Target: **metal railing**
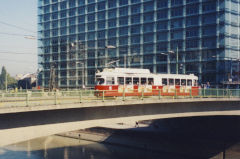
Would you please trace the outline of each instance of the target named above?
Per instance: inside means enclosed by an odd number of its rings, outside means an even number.
[[[240,98],[240,89],[197,89],[179,90],[181,89],[169,90],[157,89],[149,91],[145,89],[139,90],[127,90],[123,89],[123,91],[119,92],[116,90],[83,90],[59,91],[52,92],[36,91],[37,92],[31,91],[11,93],[0,92],[0,108],[8,107],[29,106],[57,105],[60,104],[71,104],[93,102],[116,101],[136,100],[153,99],[159,99],[157,100],[166,99],[173,99],[196,98]]]

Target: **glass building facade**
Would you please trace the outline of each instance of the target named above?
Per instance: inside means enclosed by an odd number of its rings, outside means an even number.
[[[43,70],[40,77],[40,82],[43,87],[48,87],[52,79],[58,88],[75,88],[83,85],[93,86],[95,73],[97,70],[114,65],[120,67],[128,67],[147,68],[154,73],[176,73],[187,74],[193,73],[198,76],[201,83],[210,82],[213,86],[228,81],[238,81],[239,73],[239,44],[240,32],[239,28],[240,22],[240,3],[236,0],[38,0],[39,52],[39,66]]]

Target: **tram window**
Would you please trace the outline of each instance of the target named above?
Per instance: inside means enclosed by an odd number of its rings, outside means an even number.
[[[107,85],[111,85],[114,84],[114,77],[107,77],[106,79],[106,83]]]
[[[146,78],[141,78],[141,85],[145,85],[146,83]]]
[[[197,80],[194,80],[194,86],[198,86]]]
[[[148,85],[153,85],[154,83],[154,79],[152,78],[148,78]]]
[[[174,85],[174,79],[169,79],[169,85]]]
[[[180,79],[175,79],[175,85],[180,85]]]
[[[168,79],[164,78],[162,80],[162,85],[167,85],[167,80]]]
[[[104,84],[104,79],[102,78],[97,78],[97,85],[100,85]]]
[[[181,79],[181,84],[182,86],[186,86],[186,79]]]
[[[131,77],[127,77],[125,78],[126,84],[131,85],[132,83],[132,78]]]
[[[118,84],[120,85],[124,85],[124,77],[118,77]]]
[[[134,85],[138,85],[139,83],[139,78],[133,78],[133,83]]]
[[[187,80],[187,84],[188,86],[192,86],[192,80]]]

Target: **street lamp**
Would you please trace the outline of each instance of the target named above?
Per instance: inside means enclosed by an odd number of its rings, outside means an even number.
[[[85,87],[85,62],[81,62],[79,61],[75,63],[78,64],[82,64],[83,68],[82,77],[82,89],[86,88]]]
[[[238,83],[237,83],[239,86],[239,73],[240,69],[239,71],[239,65],[240,59],[236,58],[228,57],[218,57],[220,59],[224,59],[222,60],[229,59],[230,59],[230,78],[227,80],[230,82],[234,82],[232,81],[233,75],[232,76],[233,70],[232,62],[234,61],[237,61],[238,63],[238,78],[237,76]],[[216,57],[218,56],[213,56],[211,57],[218,58]]]
[[[161,52],[160,54],[164,55],[169,56],[169,53],[174,54],[176,53],[176,74],[178,74],[179,73],[178,68],[178,62],[179,64],[178,59],[178,48],[177,46],[176,52],[175,52],[171,50],[165,53]]]

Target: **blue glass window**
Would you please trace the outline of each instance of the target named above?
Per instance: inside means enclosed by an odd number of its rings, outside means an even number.
[[[153,23],[149,24],[144,24],[143,29],[144,32],[153,32],[154,27]]]
[[[141,11],[141,5],[134,5],[132,6],[131,7],[131,13],[134,14],[142,12]]]
[[[94,0],[88,0],[88,3],[92,3],[96,1]]]
[[[150,3],[146,3],[143,5],[144,11],[153,11],[154,9],[153,4],[155,3],[151,2]]]
[[[106,44],[105,46],[105,40],[99,40],[98,42],[97,40],[98,46],[98,47],[105,48]]]
[[[214,11],[216,10],[216,1],[210,1],[212,2],[204,3],[203,2],[202,9],[203,12]]]
[[[121,27],[123,28],[119,28],[119,36],[128,35],[128,27]]]
[[[110,38],[112,39],[108,39],[108,45],[110,45],[115,46],[116,44],[116,38]]]
[[[137,16],[132,16],[131,19],[131,23],[133,24],[140,23],[140,15],[135,15]]]
[[[183,8],[173,8],[171,11],[171,16],[173,17],[178,16],[182,16],[183,14]]]
[[[69,25],[75,25],[76,21],[75,18],[71,18],[70,20],[69,18]]]
[[[197,5],[188,5],[186,8],[186,14],[188,15],[193,14],[197,14],[199,10],[199,6]]]
[[[94,12],[95,10],[95,4],[92,4],[88,6],[88,12]]]
[[[44,21],[49,21],[50,19],[50,14],[46,14],[45,16],[44,14]]]
[[[143,53],[146,54],[152,54],[153,52],[153,44],[144,44],[143,47]]]
[[[186,4],[187,3],[199,2],[199,0],[186,0]]]
[[[85,12],[85,7],[79,7],[78,10],[78,14],[84,14]]]
[[[104,10],[105,8],[105,2],[102,2],[98,3],[98,10]]]
[[[67,31],[67,29],[66,28],[62,28],[60,31],[61,36],[62,35],[66,35]]]
[[[202,23],[205,24],[211,24],[216,23],[216,15],[215,14],[211,14],[209,15],[204,15],[202,18]]]
[[[58,26],[58,21],[53,21],[52,24],[52,28],[57,28]]]
[[[148,14],[144,14],[144,22],[147,22],[155,20],[154,19],[154,14],[152,13],[146,13]]]
[[[48,22],[46,23],[44,23],[44,28],[45,30],[50,29],[50,23]]]
[[[62,18],[66,17],[66,11],[62,11],[61,13],[60,11],[60,17]]]
[[[172,6],[181,5],[183,4],[183,0],[171,0],[171,4]]]
[[[76,9],[70,9],[69,12],[69,16],[75,16],[76,12]]]
[[[166,32],[160,32],[162,33],[157,33],[157,41],[164,41],[168,40],[168,33]]]
[[[151,63],[152,65],[153,61],[153,56],[151,56],[147,55],[143,57],[143,62],[146,63]]]
[[[62,2],[60,4],[60,9],[66,9],[67,3],[66,5],[66,1]]]
[[[114,27],[116,27],[116,20],[115,19],[113,20],[109,20],[108,22],[108,26],[109,28]]]
[[[143,37],[143,41],[146,42],[153,42],[154,38],[154,35],[152,34],[144,34]]]
[[[135,25],[137,26],[132,26],[131,29],[131,34],[139,34],[140,32],[141,26],[139,25]]]
[[[85,5],[85,0],[78,0],[78,5]]]
[[[85,21],[85,16],[79,16],[78,19],[79,24],[80,23],[84,23]]]
[[[108,3],[108,8],[112,8],[116,7],[116,0],[109,0]]]
[[[115,9],[113,10],[109,10],[108,13],[108,18],[115,18],[116,16],[116,10]]]
[[[158,11],[157,14],[157,19],[163,19],[168,18],[168,10],[160,10],[162,11]]]
[[[95,23],[89,23],[88,26],[88,31],[95,30]]]
[[[71,26],[69,29],[69,33],[72,34],[73,34],[77,31],[76,30],[75,26]]]
[[[81,25],[79,25],[78,28],[78,32],[85,32],[85,25],[83,24]]]
[[[171,28],[181,28],[183,24],[182,21],[182,19],[179,19],[171,21]]]
[[[45,4],[49,4],[49,0],[44,0],[44,4],[47,5]]]
[[[95,32],[91,32],[87,34],[88,36],[88,40],[94,40],[95,38]]]
[[[119,40],[119,45],[127,45],[128,43],[128,37],[120,37]]]
[[[186,26],[193,26],[198,25],[199,21],[199,18],[197,17],[190,17],[186,19]]]
[[[163,8],[168,7],[168,0],[161,0],[157,1],[157,8]]]
[[[98,14],[97,12],[98,20],[105,20],[105,12],[99,12]]]
[[[103,30],[104,31],[99,31],[98,34],[98,38],[105,38],[105,31]]]
[[[53,13],[52,15],[52,19],[58,19],[58,13]]]
[[[119,3],[120,6],[125,5],[129,4],[128,3],[128,0],[120,0]]]
[[[197,48],[198,46],[198,44],[199,40],[195,39],[193,40],[192,38],[191,40],[187,40],[186,43],[186,48]]]
[[[136,3],[141,2],[141,0],[131,0],[131,3]]]
[[[108,37],[115,37],[116,35],[116,29],[109,29],[108,32]]]
[[[85,34],[83,33],[81,34],[79,34],[78,39],[78,40],[85,41]]]
[[[140,42],[140,36],[132,36],[131,39],[131,43],[134,44],[139,44]]]
[[[171,34],[171,39],[182,39],[183,37],[183,31],[181,30],[179,31],[172,31]]]
[[[45,6],[44,9],[44,13],[49,13],[50,11],[50,7],[49,6]]]
[[[139,54],[140,52],[140,47],[141,49],[140,45],[131,45],[131,53],[134,54]]]
[[[158,43],[157,46],[157,51],[167,51],[168,45],[168,43],[166,42],[160,42],[162,43]]]
[[[98,29],[105,29],[105,21],[99,21],[98,24]]]
[[[186,32],[186,37],[197,37],[199,35],[199,31],[198,28],[193,28],[195,29],[187,29]]]
[[[124,7],[124,8],[119,9],[119,14],[120,16],[124,16],[128,15],[128,7]]]
[[[216,46],[216,38],[203,38],[202,41],[202,47],[215,48]]]
[[[61,27],[62,27],[67,25],[66,19],[62,20],[60,22]]]
[[[69,6],[70,8],[75,7],[76,3],[76,1],[74,0],[69,0]]]
[[[95,19],[95,14],[90,14],[89,13],[88,18],[89,23],[90,21],[94,21]]]
[[[202,34],[206,36],[212,35],[216,35],[216,26],[206,26],[208,27],[203,27],[202,30]]]
[[[168,29],[168,22],[164,21],[165,22],[158,22],[157,25],[157,30],[164,30]]]
[[[128,25],[128,17],[123,17],[125,18],[120,18],[119,20],[119,24],[120,26],[124,25]]]
[[[58,4],[54,4],[53,6],[52,4],[52,10],[53,12],[58,10]]]

